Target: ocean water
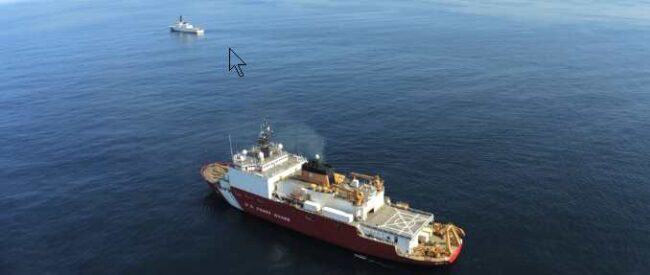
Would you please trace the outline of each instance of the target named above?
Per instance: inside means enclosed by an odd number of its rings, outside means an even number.
[[[114,274],[118,273],[287,274],[650,274],[650,3],[641,1],[553,1],[544,3],[515,1],[296,1],[0,1],[0,111],[0,274]],[[465,248],[456,264],[445,268],[421,269],[380,261],[359,259],[351,252],[298,234],[238,212],[212,195],[198,174],[202,163],[229,158],[228,134],[238,150],[253,142],[263,117],[273,124],[277,139],[293,150],[309,155],[319,153],[341,171],[377,172],[385,177],[390,197],[436,213],[437,220],[454,222],[466,230]],[[205,37],[169,33],[167,27],[179,14],[206,29]],[[230,46],[247,62],[242,79],[227,70],[227,53]]]

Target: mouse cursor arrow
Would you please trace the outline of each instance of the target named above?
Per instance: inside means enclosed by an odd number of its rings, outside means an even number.
[[[247,65],[245,61],[231,48],[229,48],[228,60],[229,62],[229,71],[233,70],[234,68],[239,76],[239,77],[243,77],[244,73],[241,67]]]

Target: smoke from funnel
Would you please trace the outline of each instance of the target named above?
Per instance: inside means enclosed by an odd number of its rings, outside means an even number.
[[[324,158],[325,138],[320,135],[312,128],[303,124],[294,124],[287,127],[284,127],[275,131],[276,135],[275,141],[283,143],[285,148],[289,151],[299,153],[309,158],[314,158],[315,154],[319,154],[323,160]]]

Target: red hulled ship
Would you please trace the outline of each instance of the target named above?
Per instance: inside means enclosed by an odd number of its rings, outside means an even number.
[[[315,238],[335,244],[361,254],[409,264],[424,265],[441,265],[454,263],[463,247],[464,230],[452,224],[445,224],[434,221],[434,215],[428,212],[414,209],[404,202],[393,203],[385,194],[384,181],[377,175],[369,175],[353,172],[346,174],[337,173],[332,167],[319,159],[309,160],[302,156],[285,151],[282,144],[271,141],[272,128],[266,122],[262,127],[256,145],[232,155],[232,162],[211,163],[202,167],[201,174],[211,188],[235,208],[247,213]]]

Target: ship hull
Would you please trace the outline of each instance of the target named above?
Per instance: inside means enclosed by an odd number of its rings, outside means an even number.
[[[186,33],[190,33],[199,35],[203,35],[204,34],[204,30],[203,29],[195,28],[189,29],[181,28],[173,26],[170,26],[170,30],[173,32]]]
[[[334,244],[361,254],[407,264],[424,266],[443,265],[454,263],[462,248],[462,244],[446,261],[418,260],[398,255],[395,245],[362,237],[355,226],[340,222],[304,211],[291,205],[264,198],[233,187],[226,190],[221,190],[211,185],[215,191],[228,192],[235,198],[238,204],[233,206],[247,213],[279,225],[299,232],[308,236]]]

